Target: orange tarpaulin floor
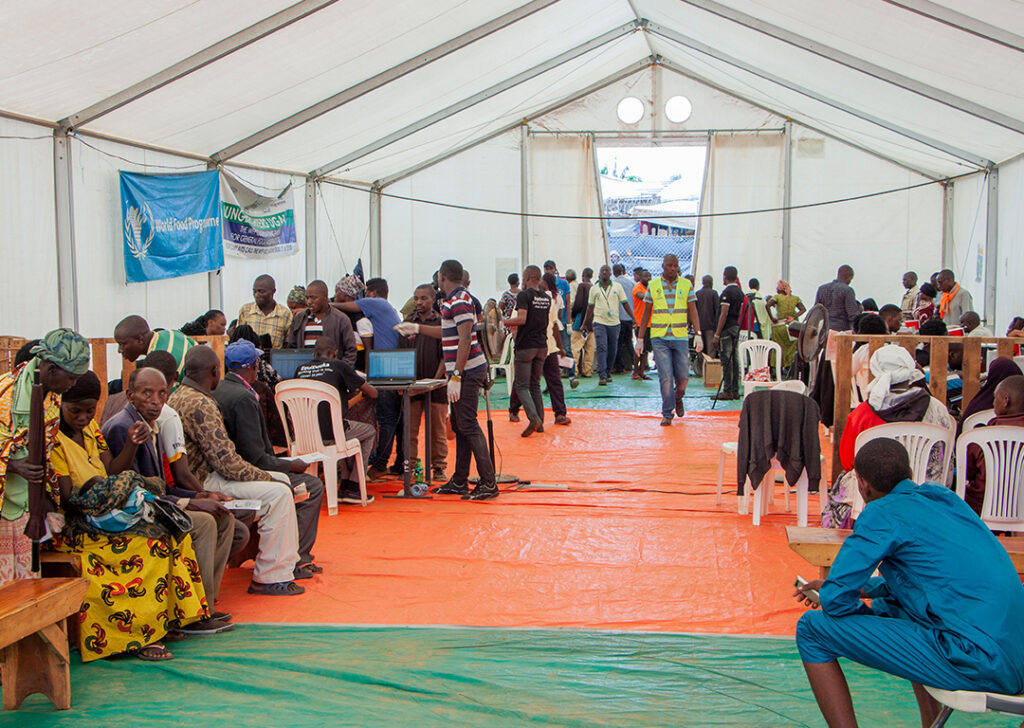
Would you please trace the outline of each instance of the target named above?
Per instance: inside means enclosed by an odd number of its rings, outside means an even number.
[[[571,409],[572,426],[546,426],[546,431],[526,439],[519,437],[523,424],[510,424],[502,411],[494,423],[501,471],[556,489],[507,491],[494,501],[475,503],[448,496],[425,500],[394,500],[378,497],[399,490],[398,480],[370,486],[378,498],[367,507],[343,506],[336,517],[322,513],[315,554],[325,573],[301,582],[308,590],[303,596],[280,598],[246,595],[250,568],[228,570],[217,608],[232,612],[238,621],[258,622],[607,628],[694,632],[790,635],[802,610],[790,598],[795,574],[814,577],[813,569],[788,549],[783,526],[796,523],[795,513],[784,513],[780,486],[774,511],[757,527],[736,512],[734,457],[726,459],[724,505],[714,505],[720,443],[736,438],[738,413],[692,413],[668,427],[659,427],[659,415]],[[818,496],[810,496],[812,526],[818,512]]]

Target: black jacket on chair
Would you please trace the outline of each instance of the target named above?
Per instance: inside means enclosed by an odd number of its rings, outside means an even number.
[[[772,389],[752,392],[744,401],[740,417],[737,457],[737,472],[738,494],[743,495],[745,482],[748,477],[755,490],[770,469],[772,457],[776,459],[785,470],[787,483],[794,485],[806,467],[810,492],[817,492],[821,477],[819,427],[820,417],[818,404],[809,397],[790,391]]]

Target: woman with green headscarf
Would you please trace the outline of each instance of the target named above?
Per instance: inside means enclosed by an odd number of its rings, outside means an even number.
[[[31,350],[32,358],[11,372],[0,375],[0,585],[16,579],[35,578],[39,575],[31,571],[31,541],[23,534],[28,520],[29,486],[43,483],[53,506],[59,503],[57,476],[47,461],[57,439],[61,397],[88,368],[90,349],[89,342],[71,329],[61,328],[50,332]],[[37,373],[44,397],[45,458],[44,465],[29,465],[27,458],[29,420],[32,386]]]

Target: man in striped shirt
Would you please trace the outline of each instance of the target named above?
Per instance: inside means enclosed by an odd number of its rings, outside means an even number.
[[[484,385],[487,369],[487,362],[475,332],[476,314],[471,297],[462,285],[463,271],[462,264],[455,260],[447,260],[440,266],[441,314],[441,326],[427,326],[412,322],[401,322],[394,328],[403,336],[422,334],[441,339],[446,372],[448,376],[447,393],[451,408],[452,423],[456,434],[456,458],[455,471],[448,482],[433,492],[440,494],[461,495],[464,500],[485,500],[499,496],[495,475],[486,440],[477,420],[477,413],[480,391]],[[468,483],[471,458],[475,460],[480,481],[471,493]]]
[[[142,356],[155,351],[167,351],[173,356],[177,364],[178,379],[179,383],[183,376],[184,358],[188,351],[196,345],[195,341],[180,331],[176,330],[163,330],[156,332],[151,331],[148,322],[140,316],[133,315],[127,317],[117,324],[114,331],[114,338],[118,345],[118,351],[125,360],[133,362]]]

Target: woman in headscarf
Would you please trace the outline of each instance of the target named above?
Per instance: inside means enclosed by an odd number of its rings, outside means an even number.
[[[777,294],[769,299],[766,305],[768,311],[775,322],[772,328],[771,339],[780,345],[782,349],[782,367],[791,367],[795,358],[797,343],[790,335],[788,328],[789,324],[804,314],[806,309],[800,298],[792,294],[790,284],[784,280],[779,280],[777,284]]]
[[[902,346],[891,344],[880,348],[870,358],[870,371],[874,378],[866,388],[866,400],[851,412],[840,440],[839,453],[843,471],[830,490],[828,499],[823,501],[822,526],[834,528],[849,528],[852,520],[859,514],[852,512],[857,486],[853,471],[856,438],[861,432],[882,424],[898,422],[920,422],[939,425],[952,431],[956,424],[941,401],[931,396],[922,373],[913,358]],[[930,455],[926,478],[930,481],[938,481],[942,476],[943,451],[937,446]]]
[[[61,397],[87,369],[90,355],[89,342],[72,330],[62,328],[50,332],[28,350],[29,358],[11,372],[0,375],[0,586],[15,579],[36,578],[39,574],[31,571],[31,542],[24,532],[29,520],[29,487],[42,485],[53,507],[59,502],[57,476],[46,461],[42,466],[28,464],[27,448],[32,385],[37,374],[43,395],[45,450],[47,457],[57,441]]]
[[[960,420],[957,425],[957,435],[961,432],[963,423],[968,417],[981,411],[993,409],[995,392],[999,384],[1008,377],[1022,374],[1021,368],[1011,359],[1006,357],[997,357],[989,365],[987,377],[984,384],[963,411]]]
[[[53,539],[55,549],[81,555],[83,572],[90,582],[79,616],[80,646],[83,663],[124,652],[152,662],[173,659],[160,641],[168,631],[210,616],[190,535],[173,535],[154,515],[152,503],[155,495],[163,495],[163,482],[144,478],[128,468],[138,447],[153,435],[146,424],[138,421],[129,432],[128,442],[117,458],[112,457],[94,418],[101,387],[98,377],[89,370],[64,394],[60,409],[60,428],[49,462],[58,479],[65,525]]]
[[[296,314],[300,311],[305,309],[307,305],[305,287],[297,285],[292,288],[287,297],[286,304],[293,314]]]

